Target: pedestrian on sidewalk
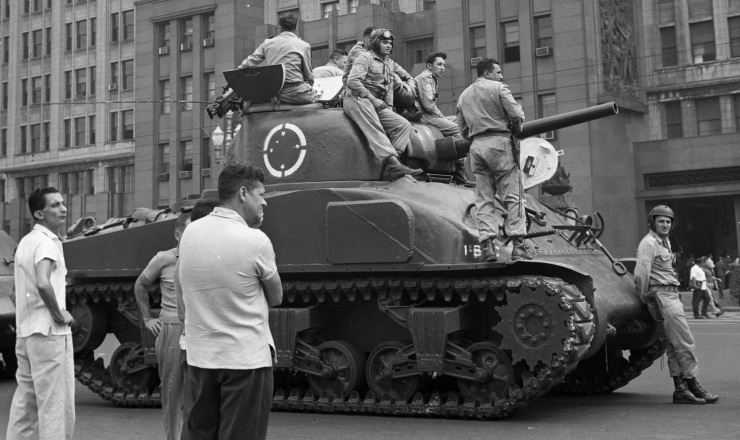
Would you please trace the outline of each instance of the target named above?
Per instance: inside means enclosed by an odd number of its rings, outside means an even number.
[[[41,440],[73,439],[75,420],[75,387],[72,338],[70,327],[75,319],[66,309],[66,276],[67,272],[61,241],[58,235],[59,228],[64,225],[67,211],[62,195],[53,187],[36,189],[28,199],[28,205],[35,223],[33,229],[21,239],[15,254],[16,343],[17,369],[16,373],[17,387],[11,403],[6,436],[9,440],[37,438]]]
[[[714,292],[717,287],[718,279],[714,276],[713,271],[708,263],[708,258],[707,261],[703,262],[700,266],[704,273],[706,278],[707,292],[709,299],[707,309],[708,313],[713,313],[718,318],[724,314],[714,296]],[[702,314],[706,319],[711,317],[707,314]]]
[[[695,261],[690,272],[690,285],[693,291],[692,304],[693,315],[695,319],[701,319],[708,318],[707,311],[710,299],[707,289],[706,275],[703,269]],[[704,263],[706,260],[706,256],[702,256],[699,260],[699,263]],[[699,313],[699,308],[701,304],[701,313]]]
[[[672,252],[669,237],[670,233],[676,225],[677,220],[672,210],[668,206],[660,205],[652,209],[648,216],[650,231],[639,244],[634,278],[637,291],[643,301],[656,321],[662,324],[666,340],[666,352],[670,374],[674,381],[673,403],[701,404],[718,402],[719,397],[706,392],[695,379],[698,373],[698,361],[695,354],[695,342],[684,316],[683,305],[679,298],[678,290],[679,284],[675,269],[675,256]]]

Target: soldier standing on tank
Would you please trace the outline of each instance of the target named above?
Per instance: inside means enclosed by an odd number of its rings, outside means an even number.
[[[344,100],[344,113],[355,122],[363,132],[370,148],[378,159],[384,162],[392,180],[402,177],[407,174],[414,176],[421,174],[423,170],[409,168],[400,162],[398,156],[406,150],[410,142],[411,126],[409,122],[392,110],[393,100],[393,71],[395,63],[389,58],[395,39],[391,31],[384,29],[377,29],[371,33],[370,50],[361,53],[354,62],[346,83],[347,89]]]
[[[495,197],[497,192],[507,213],[504,225],[504,232],[513,238],[514,245],[511,255],[513,259],[532,259],[531,255],[525,247],[523,239],[516,237],[526,234],[520,170],[514,158],[511,135],[519,132],[524,121],[524,114],[520,106],[514,99],[507,85],[502,82],[503,78],[500,63],[494,59],[483,58],[477,65],[478,79],[461,94],[456,109],[458,126],[463,137],[473,141],[469,154],[472,170],[476,178],[476,221],[483,250],[482,259],[486,262],[494,262],[498,258],[494,241],[498,234],[498,222],[495,204]]]
[[[416,105],[422,114],[420,122],[431,125],[439,129],[443,136],[460,136],[459,128],[456,122],[444,116],[437,106],[438,90],[438,85],[439,79],[444,73],[446,69],[446,64],[447,54],[443,52],[436,52],[429,55],[426,60],[426,69],[415,78],[418,92],[416,96]],[[453,179],[455,183],[469,187],[475,187],[474,183],[470,181],[465,170],[465,158],[456,161]]]
[[[237,68],[241,69],[258,66],[264,62],[267,65],[284,65],[285,69],[284,86],[276,98],[280,101],[287,104],[308,104],[316,102],[318,98],[313,89],[314,78],[311,65],[311,45],[294,34],[298,21],[296,14],[288,12],[280,15],[278,21],[282,31],[279,35],[267,39],[258,47],[256,51],[242,62]]]
[[[183,401],[184,377],[182,367],[182,352],[179,343],[183,330],[183,324],[178,316],[177,300],[174,289],[174,279],[175,269],[178,258],[178,246],[156,254],[138,278],[134,287],[136,298],[145,326],[156,338],[155,346],[158,365],[158,370],[161,381],[161,389],[165,436],[169,440],[180,440],[183,423]],[[161,311],[158,317],[152,317],[149,302],[148,288],[158,283],[161,294]],[[180,214],[175,223],[174,238],[179,245],[181,236],[190,221],[190,214]]]
[[[648,214],[648,222],[651,230],[640,242],[637,253],[637,262],[634,275],[636,289],[643,303],[647,304],[651,314],[658,323],[662,323],[666,339],[666,352],[670,374],[673,378],[675,387],[672,403],[700,404],[717,402],[719,397],[705,391],[697,381],[698,363],[695,353],[695,342],[684,316],[683,306],[678,293],[679,283],[674,266],[675,257],[671,250],[669,235],[677,223],[675,215],[669,207],[661,205],[656,207]]]

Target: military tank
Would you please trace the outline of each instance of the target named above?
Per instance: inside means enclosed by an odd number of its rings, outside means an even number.
[[[383,166],[371,155],[362,132],[341,110],[320,105],[286,106],[243,103],[240,129],[232,145],[232,158],[257,164],[266,170],[265,219],[262,229],[272,240],[283,285],[284,303],[270,310],[270,326],[276,347],[274,410],[499,419],[509,416],[551,390],[589,394],[610,392],[631,381],[664,352],[658,328],[633,290],[634,260],[615,261],[598,240],[605,229],[602,216],[563,213],[526,194],[527,241],[535,260],[509,261],[511,245],[502,245],[499,262],[481,263],[475,217],[475,191],[450,182],[451,160],[466,154],[470,144],[459,139],[444,138],[436,128],[415,123],[406,163],[425,168],[429,182],[407,176],[392,182],[385,180]],[[103,398],[124,406],[157,406],[161,403],[152,338],[143,329],[132,287],[154,253],[176,246],[172,233],[177,215],[190,209],[196,200],[185,200],[166,210],[139,209],[129,217],[111,220],[63,243],[71,283],[66,290],[70,311],[78,319],[74,331],[76,378]],[[522,132],[528,136],[616,113],[614,103],[526,123]],[[107,366],[93,354],[109,332],[121,342]],[[159,292],[155,286],[150,292],[150,307],[158,308]],[[207,189],[201,197],[215,197],[217,192]]]

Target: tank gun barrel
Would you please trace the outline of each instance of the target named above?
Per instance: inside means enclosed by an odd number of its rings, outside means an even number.
[[[519,139],[523,139],[547,132],[610,116],[618,113],[618,105],[614,102],[610,102],[579,110],[539,119],[529,122],[524,122],[521,132],[515,136]]]

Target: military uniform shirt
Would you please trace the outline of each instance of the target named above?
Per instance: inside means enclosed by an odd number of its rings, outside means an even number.
[[[313,71],[314,78],[322,78],[342,76],[344,71],[331,62],[329,64],[315,68]]]
[[[476,82],[467,88],[460,96],[456,110],[458,125],[461,133],[465,139],[471,139],[486,132],[503,132],[508,131],[509,118],[515,128],[515,132],[519,131],[524,119],[524,114],[520,106],[514,99],[507,85],[501,82],[479,77]]]
[[[304,82],[313,83],[314,79],[311,68],[311,49],[310,44],[302,40],[291,32],[284,32],[272,38],[266,40],[259,46],[255,52],[246,59],[248,67],[254,67],[264,63],[267,65],[276,65],[283,64],[285,67],[285,84]]]
[[[673,265],[673,261],[674,256],[670,248],[670,243],[666,237],[665,242],[659,235],[651,230],[642,240],[638,246],[637,261],[634,276],[635,285],[638,293],[643,300],[650,299],[648,294],[649,286],[653,285],[672,286],[678,286],[679,284]]]
[[[439,118],[443,118],[445,117],[436,105],[438,86],[438,78],[428,69],[426,69],[414,79],[417,84],[418,98],[420,110],[428,114],[433,117]]]
[[[343,80],[346,83],[354,63],[359,56],[366,52],[372,52],[365,50],[363,42],[359,42],[349,51],[344,69]],[[406,70],[389,58],[386,59],[390,62],[389,64],[391,71],[403,79],[411,78],[411,77]]]
[[[350,93],[357,97],[367,98],[370,94],[384,100],[388,106],[392,106],[393,99],[392,86],[392,60],[387,58],[383,59],[372,51],[365,51],[355,60],[351,71],[347,80],[347,87]]]

